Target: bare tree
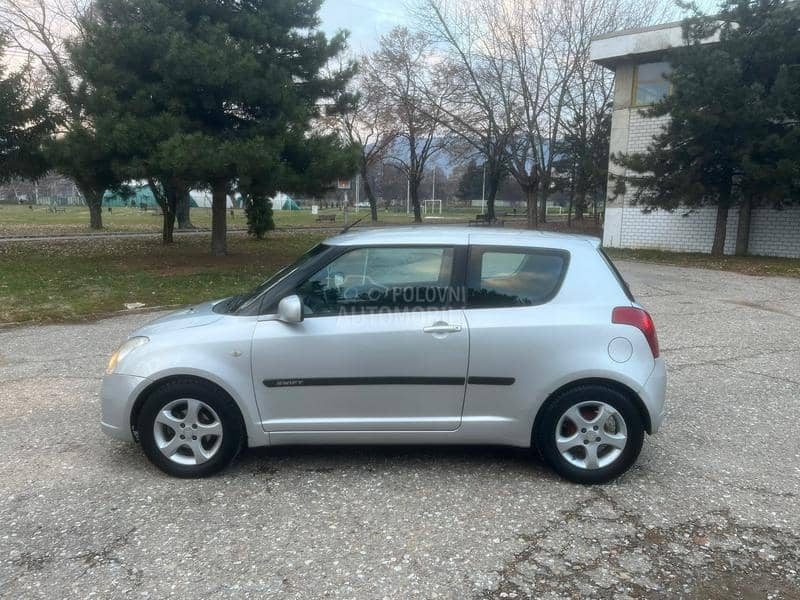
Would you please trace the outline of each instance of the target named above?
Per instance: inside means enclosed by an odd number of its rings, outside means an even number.
[[[513,102],[508,105],[509,121],[515,125],[515,134],[507,147],[509,170],[525,194],[528,210],[528,226],[534,228],[546,219],[547,198],[551,190],[559,140],[562,134],[562,125],[570,83],[578,68],[578,40],[582,38],[580,31],[588,25],[576,15],[575,3],[565,0],[544,3],[533,0],[520,0],[514,3],[497,3],[483,0],[483,11],[490,24],[487,29],[500,60],[508,61],[512,76],[506,84],[514,91]]]
[[[511,106],[516,104],[516,90],[509,84],[512,73],[510,66],[495,44],[496,38],[491,35],[492,23],[488,16],[494,9],[491,2],[482,0],[476,4],[468,4],[452,0],[421,0],[414,9],[419,24],[436,42],[440,57],[440,80],[448,83],[450,92],[440,103],[441,123],[461,144],[471,148],[472,152],[462,153],[469,158],[477,158],[483,163],[486,174],[486,217],[494,220],[497,190],[508,167],[507,149],[516,134],[516,124],[511,118]],[[427,89],[429,99],[434,99],[439,90],[435,87]]]
[[[466,3],[456,0],[418,0],[413,9],[420,27],[431,34],[461,83],[461,93],[454,95],[455,101],[448,104],[444,124],[456,134],[471,142],[487,163],[490,182],[507,170],[523,190],[528,206],[528,227],[535,227],[546,218],[547,197],[552,189],[560,143],[564,135],[565,121],[574,120],[581,97],[586,95],[586,105],[581,114],[588,113],[588,106],[607,106],[612,78],[589,60],[589,43],[594,36],[617,29],[645,24],[666,17],[666,2],[636,4],[631,0],[516,0],[512,2],[482,0]],[[491,207],[494,198],[490,184]]]
[[[34,60],[44,74],[54,93],[53,97],[58,106],[54,107],[62,116],[62,127],[51,156],[59,171],[73,180],[89,206],[91,228],[102,229],[102,198],[105,191],[116,181],[110,161],[102,149],[95,143],[93,126],[85,113],[85,87],[73,68],[68,51],[68,42],[81,36],[82,18],[89,14],[91,3],[84,0],[0,0],[0,29],[6,32],[10,47]]]
[[[445,88],[436,80],[435,57],[430,39],[424,32],[412,32],[402,27],[397,27],[381,38],[379,48],[366,62],[364,74],[368,87],[383,97],[386,108],[394,114],[397,126],[397,137],[387,148],[387,161],[397,167],[406,175],[408,182],[408,191],[413,208],[415,222],[422,222],[418,191],[428,162],[441,148],[440,140],[442,117],[442,103],[440,99],[432,99],[427,91],[435,87],[439,87],[439,97],[445,95]]]
[[[370,206],[372,222],[378,221],[377,203],[370,177],[371,170],[385,159],[400,133],[391,104],[385,92],[385,87],[374,75],[369,57],[363,57],[360,62],[363,74],[359,76],[352,82],[351,89],[342,95],[328,113],[325,125],[339,134],[345,143],[359,148],[359,171]]]
[[[508,66],[507,82],[497,82],[513,91],[505,108],[507,121],[513,128],[513,133],[505,149],[509,171],[521,188],[526,198],[528,227],[533,228],[538,226],[537,202],[549,151],[541,136],[541,122],[544,108],[553,92],[548,86],[548,76],[556,38],[554,19],[547,5],[524,0],[514,3],[494,3],[484,0],[480,6],[488,24],[487,29],[495,53],[494,62],[502,62]]]
[[[571,2],[566,0],[544,3],[533,0],[519,0],[513,3],[482,0],[468,4],[453,0],[421,0],[416,9],[419,23],[438,40],[461,85],[461,91],[447,107],[445,125],[472,144],[485,161],[488,187],[487,214],[493,218],[495,194],[504,173],[509,172],[520,186],[526,197],[529,228],[545,218],[546,199],[553,173],[554,147],[558,139],[568,84],[576,63]]]

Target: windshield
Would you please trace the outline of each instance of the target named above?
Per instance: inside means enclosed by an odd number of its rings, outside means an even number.
[[[280,269],[261,284],[249,292],[231,297],[227,302],[221,303],[224,307],[225,312],[230,313],[238,311],[244,311],[251,307],[253,303],[258,301],[262,293],[301,267],[307,262],[328,248],[323,244],[318,244],[299,257],[295,262]]]

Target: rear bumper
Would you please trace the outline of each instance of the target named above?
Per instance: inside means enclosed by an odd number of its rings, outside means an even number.
[[[666,366],[663,358],[659,358],[655,360],[655,366],[648,379],[642,389],[640,395],[648,411],[651,424],[651,434],[657,433],[662,426],[665,416],[666,376]]]
[[[119,374],[105,375],[102,381],[100,396],[102,409],[101,426],[102,430],[111,437],[125,441],[134,441],[130,424],[130,416],[132,407],[136,397],[137,388],[144,382],[146,378]]]

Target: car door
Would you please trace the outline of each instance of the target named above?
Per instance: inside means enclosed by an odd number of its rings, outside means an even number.
[[[451,430],[458,428],[462,414],[469,346],[468,332],[454,282],[457,251],[456,247],[420,246],[349,248],[294,288],[304,304],[304,321],[290,325],[265,316],[256,326],[252,347],[254,386],[264,428],[269,432],[308,431],[378,431]]]

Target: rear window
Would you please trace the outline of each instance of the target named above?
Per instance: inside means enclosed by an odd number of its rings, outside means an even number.
[[[554,297],[560,286],[567,268],[568,256],[567,252],[542,249],[514,248],[473,248],[470,252],[470,267],[468,277],[468,306],[472,308],[510,307],[531,306],[547,302]]]
[[[607,255],[602,248],[598,249],[601,256],[613,274],[615,278],[626,295],[631,302],[635,302],[634,297],[627,283],[608,255]]]

